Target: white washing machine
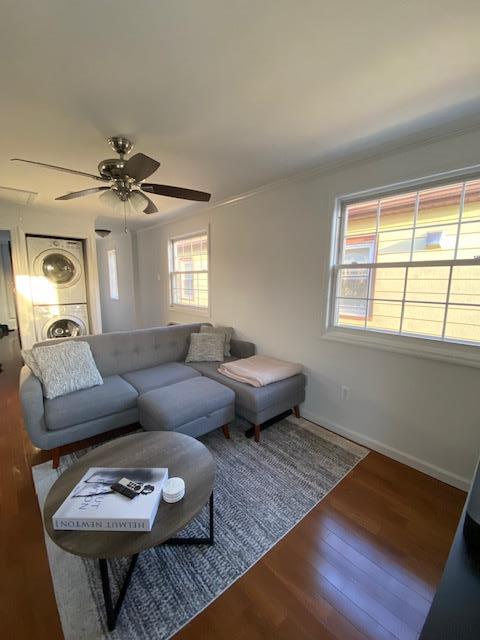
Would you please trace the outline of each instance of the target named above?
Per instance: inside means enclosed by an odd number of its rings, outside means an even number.
[[[37,340],[41,340],[71,337],[89,334],[88,311],[87,304],[71,304],[69,305],[39,305],[34,307],[34,317],[36,334]]]
[[[27,236],[27,245],[33,305],[78,304],[87,302],[86,285],[83,250],[83,241],[32,236]]]

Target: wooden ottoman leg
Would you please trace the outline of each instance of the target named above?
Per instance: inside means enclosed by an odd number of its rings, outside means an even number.
[[[255,442],[259,442],[260,440],[260,425],[256,424],[254,426],[254,436]]]
[[[57,469],[59,465],[60,455],[60,447],[58,447],[52,450],[52,467],[53,469]]]
[[[296,418],[300,418],[301,417],[300,414],[299,405],[295,405],[293,408],[293,412]]]
[[[222,428],[223,434],[226,439],[230,439],[229,427],[228,423],[222,426]]]

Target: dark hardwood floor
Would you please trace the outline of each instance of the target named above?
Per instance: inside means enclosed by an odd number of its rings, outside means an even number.
[[[410,639],[418,636],[443,569],[465,497],[464,493],[383,456],[373,452],[304,519],[248,572],[175,637],[183,640],[204,638],[238,640],[273,639]],[[45,549],[40,515],[29,468],[47,458],[30,444],[21,424],[17,388],[20,359],[15,334],[0,340],[0,358],[4,371],[0,375],[0,499],[1,533],[0,626],[3,638],[25,638],[57,640],[62,638]]]

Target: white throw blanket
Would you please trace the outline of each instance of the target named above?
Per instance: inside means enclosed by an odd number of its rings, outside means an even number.
[[[303,368],[301,364],[284,361],[266,356],[254,356],[247,358],[222,364],[218,369],[220,373],[232,379],[257,387],[265,386],[301,373]]]

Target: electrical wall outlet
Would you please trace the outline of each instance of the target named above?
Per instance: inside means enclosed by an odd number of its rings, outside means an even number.
[[[341,399],[343,400],[347,400],[349,396],[350,390],[351,389],[347,386],[343,385],[341,387]]]

